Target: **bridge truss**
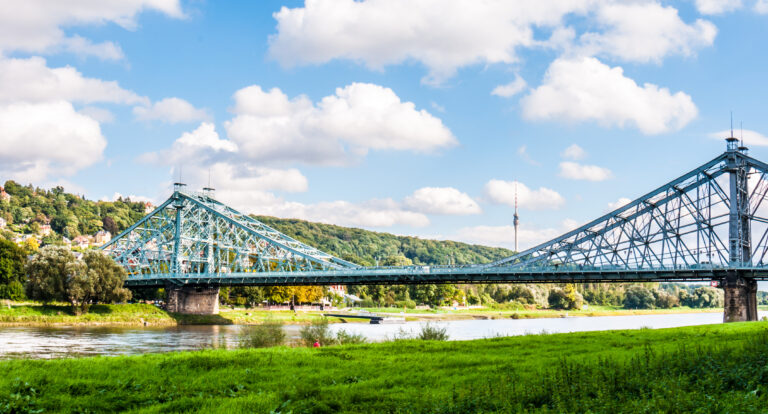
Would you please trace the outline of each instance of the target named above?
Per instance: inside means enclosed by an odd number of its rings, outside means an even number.
[[[199,194],[188,192],[179,184],[172,196],[155,210],[104,246],[116,261],[128,269],[128,286],[195,285],[285,285],[556,282],[721,280],[734,273],[755,280],[768,280],[768,165],[749,156],[735,138],[729,138],[726,152],[699,167],[603,216],[561,236],[510,257],[488,264],[444,266],[361,267],[320,251],[285,235],[215,200],[210,189]]]

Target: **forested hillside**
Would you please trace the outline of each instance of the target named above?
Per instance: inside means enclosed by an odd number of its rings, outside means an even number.
[[[392,265],[411,264],[400,257],[404,257],[414,264],[456,264],[485,263],[512,255],[512,250],[448,241],[427,240],[414,237],[396,236],[391,234],[292,219],[282,219],[265,216],[254,217],[271,227],[307,244],[347,260],[364,265],[375,265],[377,261],[381,265]]]

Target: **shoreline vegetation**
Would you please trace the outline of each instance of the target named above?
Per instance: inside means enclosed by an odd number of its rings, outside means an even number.
[[[32,302],[16,302],[4,301],[0,306],[0,326],[163,326],[186,325],[227,325],[232,324],[243,325],[260,324],[267,320],[275,320],[285,324],[294,324],[305,325],[322,318],[325,313],[347,313],[340,310],[327,311],[311,310],[299,310],[295,312],[287,310],[239,309],[222,308],[218,315],[184,315],[169,313],[153,305],[145,304],[93,305],[89,313],[78,315],[72,314],[70,306],[62,304],[48,305]],[[369,308],[369,310],[382,316],[405,317],[406,321],[429,321],[513,319],[645,315],[681,314],[686,313],[710,313],[723,312],[722,308],[696,308],[680,307],[668,309],[625,309],[609,306],[594,306],[586,309],[565,311],[548,309],[526,310],[498,310],[490,308],[472,309],[438,309],[432,310],[406,309],[404,313],[402,308]],[[366,320],[335,317],[328,317],[329,323],[367,323]],[[760,310],[768,310],[768,306],[760,306]]]
[[[0,362],[0,406],[12,412],[54,412],[66,407],[73,412],[111,412],[126,411],[148,413],[214,412],[333,413],[386,412],[441,413],[468,412],[584,412],[607,413],[664,412],[699,412],[705,406],[707,412],[762,412],[768,404],[768,322],[750,322],[661,329],[650,329],[519,336],[453,342],[411,339],[369,344],[290,348],[283,346],[262,349],[206,350],[149,355],[45,360],[12,360]]]

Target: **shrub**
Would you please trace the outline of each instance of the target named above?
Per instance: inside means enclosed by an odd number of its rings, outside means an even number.
[[[675,295],[668,293],[664,291],[655,291],[656,299],[656,306],[659,308],[668,309],[679,305],[679,298]]]
[[[425,340],[432,340],[443,341],[448,340],[449,336],[447,333],[447,328],[431,324],[432,323],[427,323],[421,327],[421,331],[417,336],[418,339]]]
[[[239,336],[239,348],[258,348],[278,346],[283,345],[287,336],[283,328],[283,323],[279,321],[271,319],[266,319],[263,324],[245,327],[241,332]]]
[[[406,300],[398,301],[396,302],[396,306],[400,308],[414,309],[416,306],[416,302],[412,300],[408,299]]]
[[[312,347],[315,342],[317,342],[324,346],[335,344],[335,339],[331,333],[328,320],[325,317],[312,321],[310,325],[305,326],[300,329],[300,340],[303,345],[310,347]]]
[[[337,332],[336,337],[336,342],[341,345],[354,344],[359,344],[366,343],[366,338],[361,334],[357,334],[349,333],[342,329]]]

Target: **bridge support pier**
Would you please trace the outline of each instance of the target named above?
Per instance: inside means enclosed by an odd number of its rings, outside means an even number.
[[[727,276],[723,281],[722,286],[724,290],[724,322],[757,321],[758,319],[756,294],[757,290],[757,282],[753,279],[744,278],[736,272]]]
[[[166,288],[167,294],[166,309],[170,312],[185,314],[212,315],[219,313],[219,287],[201,287],[187,286],[179,287],[175,286]]]

